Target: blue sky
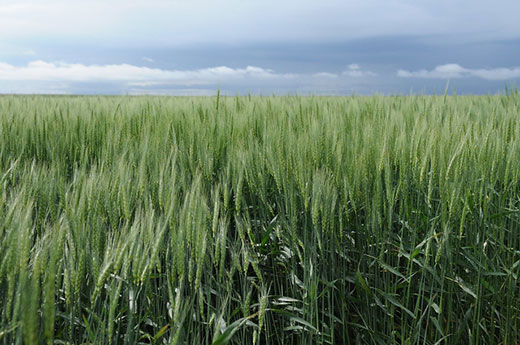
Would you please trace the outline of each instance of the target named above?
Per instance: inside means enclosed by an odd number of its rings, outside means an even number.
[[[19,1],[1,0],[0,5],[0,93],[149,94],[198,95],[214,94],[217,88],[228,94],[246,93],[263,94],[374,94],[442,93],[449,79],[449,85],[459,93],[492,94],[503,91],[506,85],[520,85],[520,1],[480,1],[366,0],[362,1],[330,0],[254,0],[126,0],[47,0]]]

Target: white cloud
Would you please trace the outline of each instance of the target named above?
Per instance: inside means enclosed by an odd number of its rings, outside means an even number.
[[[459,78],[463,77],[467,75],[469,70],[468,70],[457,64],[446,64],[437,66],[432,70],[427,70],[423,69],[418,71],[411,72],[406,70],[398,70],[397,75],[404,78],[435,78],[442,79]]]
[[[0,80],[9,81],[56,81],[79,82],[126,82],[130,85],[137,86],[151,86],[160,84],[193,85],[207,85],[220,82],[249,80],[254,81],[285,80],[336,79],[342,77],[365,77],[376,76],[374,72],[362,69],[358,64],[349,65],[346,71],[339,74],[324,72],[310,74],[278,73],[270,69],[252,66],[248,66],[244,68],[233,68],[222,66],[191,70],[170,70],[125,64],[107,65],[95,65],[73,64],[62,62],[53,63],[39,60],[30,62],[24,66],[17,66],[0,62]]]
[[[143,60],[150,63],[154,63],[155,61],[155,60],[149,57],[142,57],[142,61]]]
[[[183,90],[181,94],[193,94],[208,93],[211,88],[223,87],[232,90],[256,90],[262,91],[277,90],[281,92],[287,92],[304,88],[318,92],[334,92],[365,83],[369,79],[359,78],[374,76],[373,72],[364,70],[358,65],[350,65],[346,72],[340,73],[321,72],[317,73],[280,73],[270,69],[252,66],[248,66],[244,68],[234,68],[223,66],[189,70],[173,70],[147,67],[128,64],[96,65],[74,64],[63,62],[49,62],[38,60],[21,66],[0,62],[0,92],[29,93],[71,92],[75,93],[88,92],[129,93],[177,94]]]
[[[480,69],[473,69],[465,68],[457,64],[451,63],[437,66],[432,70],[426,70],[424,69],[416,71],[398,70],[397,75],[403,78],[419,78],[442,79],[452,79],[470,77],[475,77],[488,80],[507,80],[520,78],[520,67],[506,68]]]
[[[168,70],[137,66],[128,64],[108,65],[90,65],[62,63],[51,63],[39,60],[29,63],[25,66],[20,67],[0,62],[0,80],[9,81],[56,81],[79,82],[128,82],[137,85],[151,85],[159,83],[164,83],[180,85],[207,85],[225,81],[258,80],[289,79],[296,76],[292,74],[280,74],[268,69],[251,66],[244,68],[232,68],[223,66],[193,70]]]
[[[352,64],[348,65],[346,70],[342,72],[342,75],[345,76],[358,78],[361,77],[370,77],[377,76],[377,74],[371,71],[366,71],[361,69],[360,65],[356,64]]]
[[[318,72],[320,73],[315,73],[311,76],[315,78],[328,79],[334,79],[338,78],[338,75],[333,73],[323,72]]]
[[[520,78],[520,67],[516,67],[514,68],[503,68],[487,69],[483,69],[471,70],[471,74],[477,77],[489,80],[504,80]]]

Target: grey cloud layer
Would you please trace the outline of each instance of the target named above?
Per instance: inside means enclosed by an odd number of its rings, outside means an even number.
[[[256,1],[230,0],[215,1],[211,0],[110,0],[77,0],[73,2],[65,0],[4,0],[0,6],[0,39],[17,41],[21,38],[59,40],[74,44],[91,39],[116,44],[128,44],[142,46],[153,44],[177,44],[197,42],[231,42],[311,40],[319,41],[406,34],[418,35],[459,34],[496,38],[517,37],[520,33],[520,22],[516,17],[520,10],[520,2],[512,0],[501,0],[499,6],[490,6],[487,0],[459,0],[456,4],[448,0],[439,0],[434,2],[403,0],[376,0],[354,1],[335,0],[281,1],[272,0]]]

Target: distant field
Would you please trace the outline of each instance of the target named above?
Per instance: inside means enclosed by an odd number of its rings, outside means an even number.
[[[308,97],[114,97],[0,96],[0,344],[338,344],[520,344],[520,94],[514,91],[502,96]]]

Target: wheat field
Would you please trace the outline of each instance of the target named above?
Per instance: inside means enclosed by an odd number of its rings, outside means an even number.
[[[520,94],[514,90],[495,96],[451,96],[251,97],[0,96],[0,344],[382,344],[520,344]]]

